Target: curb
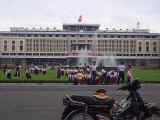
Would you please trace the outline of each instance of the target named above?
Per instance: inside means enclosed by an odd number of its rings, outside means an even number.
[[[121,84],[119,85],[115,84],[101,85],[89,85],[85,84],[79,85],[73,85],[73,83],[0,83],[0,87],[4,87],[15,86],[78,86],[76,87],[83,86],[120,86],[125,84]],[[143,82],[142,86],[145,86],[143,85],[148,86],[157,86],[155,85],[160,86],[160,84],[146,83],[145,85]]]
[[[70,83],[0,83],[0,86],[25,86],[23,85],[27,86],[38,85],[73,85]]]

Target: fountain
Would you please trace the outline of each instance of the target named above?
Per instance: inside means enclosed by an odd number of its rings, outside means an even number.
[[[117,69],[117,64],[115,59],[114,56],[93,56],[89,54],[92,53],[97,53],[96,49],[97,43],[98,45],[97,40],[97,33],[95,32],[94,36],[95,40],[93,40],[92,46],[92,50],[89,50],[87,47],[87,45],[83,45],[82,49],[79,49],[78,52],[79,53],[78,56],[77,64],[76,66],[82,65],[83,66],[84,64],[88,64],[89,65],[93,63],[93,62],[97,62],[96,63],[97,66],[103,65],[101,66],[105,67],[106,70],[110,70],[115,69],[113,70]]]
[[[114,56],[97,56],[96,58],[96,62],[97,66],[98,66],[102,65],[107,71],[112,70],[117,70],[117,64],[115,59]]]
[[[102,65],[107,71],[110,70],[116,70],[117,68],[117,64],[115,59],[114,56],[90,56],[88,51],[86,50],[88,49],[82,49],[84,50],[80,50],[79,53],[78,59],[77,61],[77,65],[75,66],[79,66],[79,65],[83,66],[85,64],[89,65],[93,63],[94,62],[96,62],[97,67],[98,66]]]
[[[80,65],[89,64],[89,55],[88,57],[89,51],[88,52],[87,47],[85,45],[84,49],[80,49],[79,52],[78,58],[77,65],[79,65],[82,64]]]

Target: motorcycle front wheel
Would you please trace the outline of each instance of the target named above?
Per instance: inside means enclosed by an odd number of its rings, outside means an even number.
[[[147,120],[160,120],[160,117],[155,114],[154,113],[151,117],[144,119]],[[134,120],[138,120],[135,118],[131,119]]]
[[[154,114],[149,118],[145,119],[146,120],[160,120],[160,117],[158,115]]]

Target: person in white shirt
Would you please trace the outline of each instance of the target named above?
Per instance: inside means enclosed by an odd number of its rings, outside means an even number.
[[[91,67],[91,72],[92,80],[92,84],[95,85],[96,83],[96,71],[97,65],[96,67],[96,63],[95,61]]]
[[[37,76],[39,73],[40,68],[36,65],[34,67],[35,71],[34,71]]]
[[[122,63],[118,66],[119,72],[119,77],[118,84],[120,81],[120,79],[122,79],[122,83],[125,83],[125,72],[126,68],[124,64],[124,62],[120,62]]]
[[[101,71],[102,75],[102,79],[101,83],[104,84],[105,84],[106,80],[106,72],[104,68],[103,67]]]

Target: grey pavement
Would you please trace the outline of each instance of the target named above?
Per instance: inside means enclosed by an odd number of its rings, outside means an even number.
[[[64,95],[66,94],[73,95],[71,94],[83,95],[87,95],[91,96],[94,92],[96,90],[100,88],[102,88],[106,89],[107,93],[109,96],[114,98],[119,101],[121,99],[126,96],[127,92],[116,91],[117,85],[99,85],[95,86],[81,85],[76,86],[67,84],[54,84],[50,83],[44,84],[21,84],[17,83],[19,84],[0,84],[0,119],[3,120],[60,120],[61,115],[63,111],[64,107],[62,104],[62,100]],[[160,95],[159,93],[160,89],[160,85],[158,84],[144,84],[142,89],[139,91],[147,102],[152,102],[156,103],[160,105]]]

